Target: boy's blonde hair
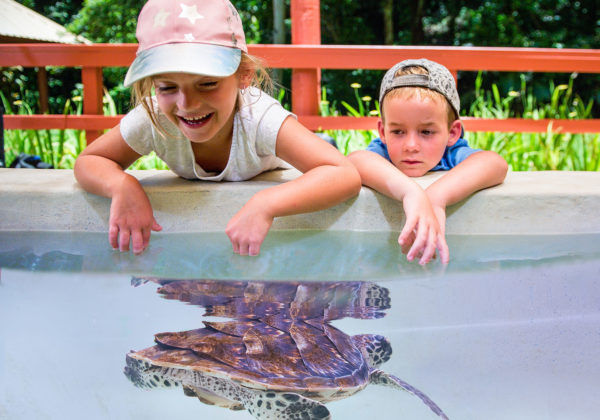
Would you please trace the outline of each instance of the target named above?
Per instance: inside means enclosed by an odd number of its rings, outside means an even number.
[[[384,100],[393,98],[405,100],[416,98],[427,98],[435,102],[442,103],[446,106],[447,112],[448,127],[450,127],[454,121],[458,119],[456,113],[444,95],[434,90],[425,87],[415,86],[408,86],[404,87],[398,87],[391,90],[385,95]],[[413,74],[428,75],[429,73],[424,67],[413,65],[415,66],[410,66],[404,67],[395,72],[394,77]],[[384,119],[383,104],[380,104],[382,121]]]
[[[271,94],[273,87],[272,79],[270,77],[260,58],[248,54],[242,51],[240,64],[235,74],[241,77],[245,75],[249,75],[249,86],[256,87]],[[157,114],[152,100],[154,84],[152,76],[148,76],[133,83],[131,96],[132,98],[132,106],[135,107],[141,104],[147,112],[153,126],[162,134],[166,137],[166,131],[159,122]],[[240,107],[238,103],[235,107]]]

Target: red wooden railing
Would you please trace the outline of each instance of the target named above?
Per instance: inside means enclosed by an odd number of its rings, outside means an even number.
[[[581,50],[577,49],[452,47],[298,45],[249,45],[249,52],[264,59],[267,66],[273,68],[291,68],[293,72],[292,97],[292,108],[302,123],[312,130],[329,129],[375,129],[376,117],[322,117],[318,115],[319,69],[387,69],[403,59],[424,57],[440,62],[454,72],[463,71],[560,72],[600,73],[600,49]],[[126,67],[132,62],[137,46],[133,44],[104,44],[82,45],[44,44],[0,44],[0,67],[15,66],[33,67],[56,66],[81,67],[83,88],[83,115],[4,115],[4,129],[85,129],[88,142],[97,137],[101,131],[117,124],[121,117],[102,116],[102,71],[104,67],[121,66]],[[550,124],[553,131],[575,133],[593,132],[600,133],[600,119],[574,120],[485,119],[463,118],[466,131],[531,132],[546,132]]]

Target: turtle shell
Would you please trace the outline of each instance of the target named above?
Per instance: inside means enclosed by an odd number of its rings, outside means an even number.
[[[246,320],[223,322],[204,322],[205,328],[173,333],[160,333],[155,336],[156,345],[137,352],[130,353],[128,357],[151,363],[151,365],[200,372],[206,375],[227,379],[251,388],[294,392],[325,402],[347,397],[365,387],[368,383],[369,367],[362,354],[353,343],[350,337],[334,327],[319,319],[300,320],[277,315],[255,320]]]
[[[322,318],[327,321],[349,317],[364,319],[380,318],[385,315],[385,310],[390,308],[389,290],[374,283],[366,282],[280,282],[195,280],[151,279],[161,285],[158,291],[164,298],[181,301],[206,308],[206,315],[240,319],[245,318],[257,318],[288,311],[290,317],[303,319]]]

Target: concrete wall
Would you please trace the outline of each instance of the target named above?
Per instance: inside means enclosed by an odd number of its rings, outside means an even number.
[[[600,232],[600,172],[510,172],[504,184],[480,192],[448,209],[447,234],[526,234],[549,233],[583,233]],[[0,169],[0,230],[52,230],[107,231],[110,200],[87,193],[78,186],[71,170]],[[191,182],[178,178],[169,171],[132,171],[140,179],[151,200],[157,219],[165,232],[220,231],[224,229],[228,221],[256,191],[298,177],[296,170],[279,170],[263,174],[251,181],[234,183]],[[404,221],[401,204],[364,187],[358,196],[330,209],[313,213],[277,218],[272,229],[310,229],[399,231]],[[427,186],[442,174],[434,173],[416,180],[423,186]]]

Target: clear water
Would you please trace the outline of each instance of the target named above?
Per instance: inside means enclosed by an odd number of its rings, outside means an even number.
[[[151,347],[155,333],[200,328],[205,309],[181,301],[162,298],[154,281],[140,284],[136,277],[271,281],[369,281],[388,289],[392,304],[382,319],[338,319],[331,323],[349,335],[368,333],[385,335],[393,345],[393,356],[382,368],[427,393],[452,419],[596,419],[600,408],[600,279],[600,235],[526,236],[450,236],[451,262],[446,268],[437,261],[426,267],[406,262],[395,244],[396,234],[344,232],[272,232],[263,246],[261,257],[251,258],[233,255],[225,234],[155,234],[145,255],[137,257],[110,250],[105,234],[21,232],[0,232],[0,419],[251,419],[250,414],[205,405],[175,389],[146,391],[135,388],[123,374],[126,352]],[[437,418],[417,399],[400,391],[372,385],[355,395],[327,405],[334,419],[394,418],[413,419]]]

